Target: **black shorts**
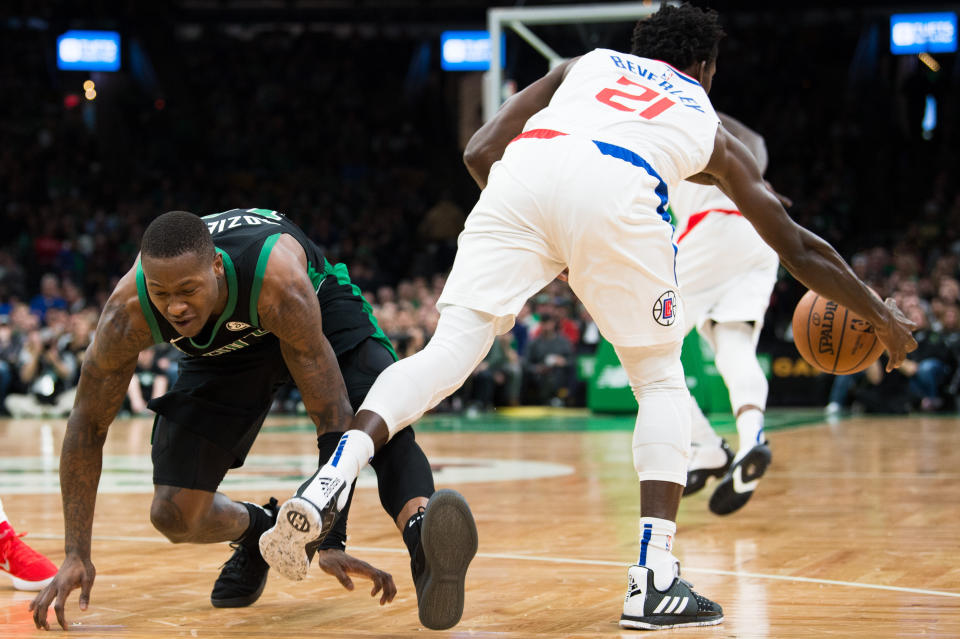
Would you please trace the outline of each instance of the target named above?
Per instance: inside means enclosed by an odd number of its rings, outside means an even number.
[[[278,345],[269,342],[262,347],[244,354],[243,358],[191,358],[181,362],[180,374],[172,389],[162,397],[150,401],[149,407],[157,413],[152,440],[153,483],[215,492],[228,470],[242,465],[271,407],[275,393],[290,377]],[[345,382],[351,406],[356,411],[380,372],[395,360],[385,345],[372,338],[367,338],[354,348],[338,356],[338,363]]]

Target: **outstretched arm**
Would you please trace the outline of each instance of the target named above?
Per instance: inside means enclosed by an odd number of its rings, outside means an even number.
[[[348,427],[353,413],[335,354],[322,331],[322,316],[315,289],[307,276],[306,257],[302,248],[290,235],[283,235],[273,248],[265,272],[258,305],[258,311],[263,328],[273,333],[279,340],[283,358],[302,396],[305,407],[319,434],[328,431],[345,431]]]
[[[506,147],[512,139],[521,133],[526,122],[530,117],[547,106],[569,69],[580,58],[573,58],[558,65],[541,78],[510,98],[489,121],[484,124],[470,139],[464,151],[464,162],[470,173],[481,189],[485,187],[491,166],[501,158]]]
[[[773,194],[765,186],[756,163],[747,148],[721,126],[717,133],[714,152],[704,172],[697,176],[697,181],[713,182],[737,204],[739,210],[754,226],[765,242],[777,252],[784,267],[807,287],[848,307],[871,323],[890,355],[888,371],[900,365],[908,353],[917,347],[910,331],[916,326],[905,318],[891,299],[885,303],[857,277],[831,245],[815,234],[798,225],[791,219]]]
[[[61,452],[60,477],[65,526],[65,559],[56,577],[30,604],[37,628],[49,629],[47,618],[48,607],[53,602],[59,625],[65,629],[64,604],[69,593],[79,585],[81,589],[79,602],[81,610],[86,610],[95,574],[91,558],[91,534],[96,495],[102,464],[102,450],[109,426],[120,409],[140,351],[152,343],[149,329],[137,305],[135,282],[131,272],[122,279],[106,304],[81,371],[74,407],[69,418]]]

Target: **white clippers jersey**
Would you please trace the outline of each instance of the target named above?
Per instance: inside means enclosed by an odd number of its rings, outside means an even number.
[[[678,235],[683,235],[687,229],[691,216],[710,211],[718,211],[727,212],[738,211],[738,206],[717,187],[697,184],[686,181],[682,181],[670,190],[669,197],[670,207],[673,213]]]
[[[610,49],[596,49],[582,57],[572,66],[547,107],[530,118],[523,130],[549,129],[580,136],[626,148],[647,161],[671,188],[681,180],[703,170],[712,153],[719,120],[705,92],[699,83],[664,62],[621,53]]]

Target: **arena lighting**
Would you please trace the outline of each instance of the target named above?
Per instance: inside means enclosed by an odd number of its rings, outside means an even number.
[[[940,64],[929,54],[924,52],[919,54],[918,57],[924,64],[934,72],[939,72],[941,68]]]
[[[113,31],[90,31],[70,30],[59,36],[57,40],[57,67],[62,70],[93,71],[116,71],[120,69],[120,33]]]
[[[956,52],[958,47],[957,34],[957,14],[952,12],[941,13],[895,14],[891,16],[890,46],[892,54],[947,53]]]

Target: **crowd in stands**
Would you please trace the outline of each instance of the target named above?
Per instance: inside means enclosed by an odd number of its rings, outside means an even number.
[[[145,62],[121,75],[97,74],[98,98],[87,103],[80,86],[87,75],[51,69],[52,30],[7,27],[0,38],[0,90],[12,98],[0,102],[0,395],[7,412],[61,414],[68,410],[85,349],[108,293],[135,259],[144,227],[159,212],[182,208],[202,214],[243,206],[268,207],[289,214],[322,248],[331,262],[345,262],[402,357],[421,349],[437,325],[435,302],[455,251],[456,235],[478,192],[461,164],[457,76],[443,74],[418,39],[275,29],[237,31],[211,24],[182,28],[158,22],[133,37]],[[930,87],[942,100],[943,123],[931,141],[920,139],[919,117],[910,125],[917,94],[900,90],[930,76],[914,59],[863,65],[861,49],[844,68],[858,28],[762,20],[729,28],[712,97],[715,104],[765,134],[770,155],[769,181],[795,201],[795,219],[829,239],[881,296],[892,295],[919,325],[920,348],[900,370],[886,375],[880,366],[835,383],[829,410],[955,410],[958,390],[960,193],[956,181],[956,123],[950,128],[957,73],[946,68],[939,77],[954,77],[953,85]],[[439,408],[449,410],[528,404],[584,405],[584,390],[576,359],[597,347],[597,327],[564,282],[554,282],[527,304],[512,331],[499,339],[463,389]],[[159,350],[142,356],[125,411],[135,414],[176,378],[177,352]],[[790,340],[790,316],[804,288],[785,275],[775,290],[760,344]],[[764,82],[763,100],[734,69],[748,69]],[[855,90],[843,101],[822,99],[841,85]],[[277,410],[296,410],[293,392],[278,400]],[[591,42],[591,46],[626,47],[626,42]],[[804,52],[803,56],[780,56],[785,46]]]

